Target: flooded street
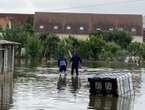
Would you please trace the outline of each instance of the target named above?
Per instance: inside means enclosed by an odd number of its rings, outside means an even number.
[[[132,73],[133,75],[133,81],[135,92],[135,96],[122,98],[124,97],[113,98],[108,96],[109,97],[104,97],[90,96],[89,91],[89,84],[87,80],[88,78],[89,77],[93,75],[97,72],[102,73],[100,72],[109,71],[114,71],[113,69],[107,68],[103,68],[91,69],[81,70],[80,75],[79,77],[71,77],[70,72],[71,71],[67,71],[67,76],[61,75],[60,77],[59,75],[56,68],[40,67],[33,67],[35,68],[19,66],[21,67],[16,67],[16,71],[15,74],[19,74],[14,80],[13,86],[12,84],[7,84],[6,86],[10,96],[9,101],[10,102],[7,102],[7,109],[0,109],[1,110],[143,110],[145,106],[145,69],[141,69],[137,70],[136,69],[132,70],[119,69],[115,69],[115,71],[128,71]],[[3,97],[1,95],[1,102]],[[7,94],[2,94],[5,95]]]

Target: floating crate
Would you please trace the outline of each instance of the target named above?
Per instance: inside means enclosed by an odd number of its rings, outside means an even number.
[[[132,95],[134,93],[133,90],[132,79],[132,75],[129,73],[123,73],[113,72],[111,73],[104,73],[93,76],[95,77],[88,78],[88,80],[90,84],[90,93],[94,95],[95,94],[106,95],[111,94],[109,95],[119,96]]]

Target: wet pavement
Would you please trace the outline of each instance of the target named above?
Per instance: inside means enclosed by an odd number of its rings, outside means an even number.
[[[14,80],[13,84],[11,84],[12,82],[6,86],[3,87],[4,91],[5,90],[9,91],[9,97],[11,98],[7,98],[8,102],[6,106],[8,106],[7,109],[0,109],[1,110],[143,110],[145,107],[145,69],[140,69],[136,70],[136,69],[131,70],[121,69],[116,69],[114,70],[119,72],[124,71],[128,71],[132,73],[133,75],[133,82],[135,91],[135,95],[131,97],[117,97],[119,98],[113,97],[115,98],[108,96],[106,97],[90,96],[89,91],[89,85],[88,80],[87,82],[88,77],[92,76],[96,73],[100,73],[106,71],[114,71],[113,69],[109,68],[96,68],[98,69],[87,68],[81,70],[80,73],[79,77],[73,77],[70,75],[70,71],[67,71],[67,76],[63,75],[59,75],[56,68],[38,67],[34,68],[26,67],[16,67],[16,74],[19,76]],[[5,95],[7,94],[2,94]]]

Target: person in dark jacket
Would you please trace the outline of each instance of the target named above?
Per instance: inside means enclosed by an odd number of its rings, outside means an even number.
[[[73,54],[71,58],[72,65],[71,68],[71,75],[75,74],[74,73],[74,69],[75,70],[77,77],[79,75],[79,71],[78,71],[80,63],[81,63],[81,59],[79,55],[78,56],[77,52],[73,52]]]
[[[60,73],[64,72],[65,74],[67,66],[67,61],[65,57],[63,56],[62,56],[58,59],[58,63],[59,71]]]

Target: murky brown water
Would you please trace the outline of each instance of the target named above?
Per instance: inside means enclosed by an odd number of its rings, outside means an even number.
[[[17,67],[16,70],[16,74],[20,74],[18,75],[22,77],[18,77],[15,79],[13,84],[9,80],[9,83],[3,84],[0,85],[1,89],[0,95],[1,99],[1,105],[0,110],[144,110],[145,106],[145,69],[141,69],[137,70],[136,69],[132,70],[116,69],[116,71],[130,71],[133,75],[133,81],[135,92],[135,96],[122,98],[124,97],[114,98],[107,96],[109,97],[104,97],[90,96],[89,93],[89,84],[87,80],[89,76],[93,76],[95,72],[94,72],[90,69],[93,72],[90,72],[82,70],[79,77],[78,78],[74,77],[71,77],[70,73],[68,70],[68,75],[65,77],[64,75],[60,76],[58,75],[57,70],[53,68],[39,67],[35,68],[23,67]],[[101,72],[106,71],[112,71],[112,69],[106,68],[99,68],[95,71]]]

